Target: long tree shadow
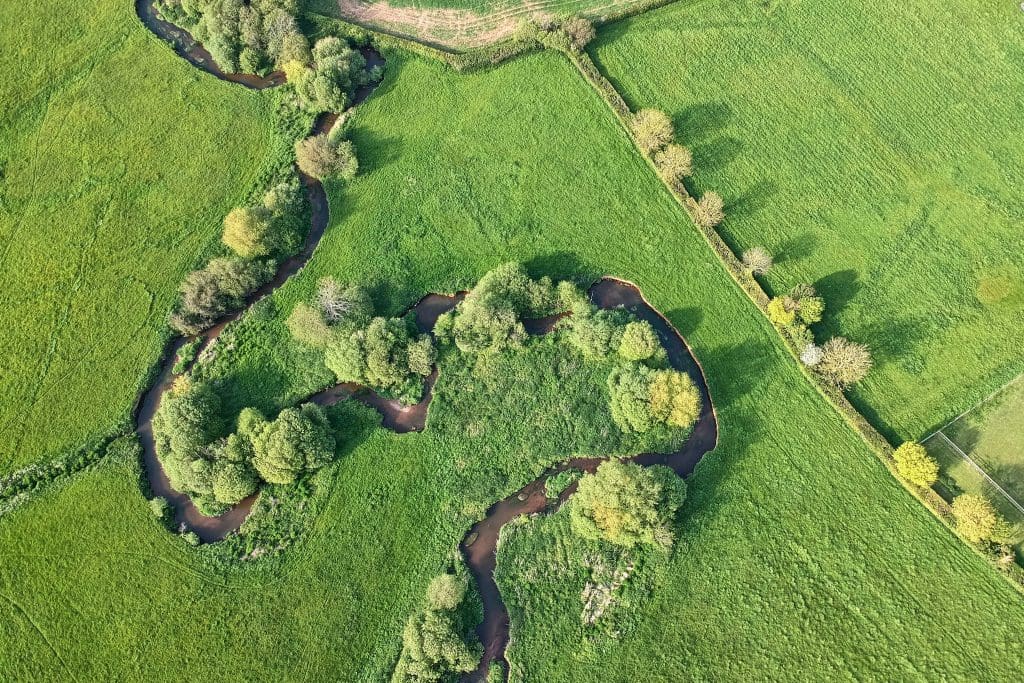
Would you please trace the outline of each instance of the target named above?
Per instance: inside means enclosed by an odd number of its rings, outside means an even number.
[[[821,327],[832,334],[838,334],[838,315],[853,299],[862,288],[857,270],[847,269],[832,273],[815,281],[813,285],[820,296],[824,298],[826,305]]]
[[[805,231],[800,234],[789,238],[774,246],[773,255],[775,264],[798,262],[809,258],[817,247],[819,242],[817,234],[811,231]]]

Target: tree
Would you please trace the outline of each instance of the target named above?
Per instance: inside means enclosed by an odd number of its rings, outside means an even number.
[[[824,310],[824,300],[818,296],[814,287],[810,284],[802,283],[793,287],[787,295],[783,297],[787,310],[795,312],[797,318],[805,325],[815,324],[821,320]]]
[[[692,154],[688,148],[679,144],[670,143],[654,154],[653,161],[662,177],[669,182],[680,182],[686,177],[690,176],[693,171],[693,165]]]
[[[261,207],[243,207],[232,209],[224,219],[222,242],[239,256],[247,259],[270,255],[279,247],[279,241],[274,232],[269,211]]]
[[[607,380],[610,399],[610,408],[614,422],[625,432],[645,432],[652,428],[655,422],[651,412],[650,399],[650,388],[654,370],[638,364],[630,364],[612,369]]]
[[[821,347],[813,343],[807,343],[804,347],[800,355],[800,359],[807,367],[815,367],[821,362],[823,355]]]
[[[212,492],[218,502],[229,504],[235,504],[256,492],[259,481],[258,477],[251,467],[246,463],[223,462],[213,471]]]
[[[680,428],[689,428],[694,424],[699,416],[701,408],[700,394],[691,377],[686,373],[670,369],[658,371],[654,374],[650,389],[650,410],[654,419],[671,427]]]
[[[153,418],[152,425],[157,452],[161,457],[170,456],[192,460],[200,455],[204,447],[221,435],[227,426],[223,416],[221,399],[208,383],[185,381],[179,382],[163,396],[161,403]]]
[[[626,314],[621,310],[597,310],[587,302],[572,312],[568,325],[567,341],[579,348],[585,356],[593,358],[604,358],[620,349],[624,328],[622,320]]]
[[[631,361],[642,361],[650,358],[662,348],[654,329],[647,321],[634,321],[627,324],[623,331],[618,351],[620,356]]]
[[[772,256],[768,250],[760,246],[755,246],[743,252],[742,257],[742,262],[747,269],[754,274],[763,275],[769,271],[773,265],[773,260]]]
[[[796,320],[796,312],[788,306],[785,297],[774,297],[769,303],[767,307],[767,314],[770,321],[778,327],[786,328],[794,324]]]
[[[372,317],[372,301],[365,289],[355,284],[343,285],[334,278],[329,276],[321,279],[318,283],[314,299],[315,304],[322,314],[325,321],[332,326],[345,321],[356,327],[366,326]]]
[[[569,40],[572,48],[577,51],[581,51],[596,37],[596,32],[592,23],[585,18],[576,16],[563,21],[562,28]]]
[[[872,366],[871,354],[865,345],[853,342],[841,337],[836,337],[823,344],[821,361],[817,366],[819,373],[830,381],[841,387],[846,387],[861,381],[867,374]]]
[[[337,177],[347,181],[352,179],[356,176],[358,169],[358,161],[355,155],[354,145],[350,141],[344,140],[333,144],[326,133],[321,133],[296,142],[295,147],[297,165],[303,173],[320,180],[330,177]]]
[[[458,632],[452,614],[446,611],[424,610],[413,615],[406,624],[402,636],[403,649],[392,679],[393,683],[403,682],[433,683],[453,679],[452,674],[465,673],[473,670],[478,660],[478,653],[468,645]]]
[[[269,262],[244,260],[237,258],[213,258],[205,268],[189,274],[180,289],[180,297],[177,309],[170,319],[171,326],[183,334],[194,334],[206,328],[227,312],[242,305],[246,297],[269,279],[273,272],[273,267]]]
[[[298,408],[285,408],[275,420],[256,426],[252,437],[253,455],[253,464],[260,476],[267,482],[281,484],[291,483],[303,472],[317,469],[333,460],[336,444],[325,415],[318,405],[307,403]]]
[[[437,610],[454,610],[462,602],[468,588],[466,580],[453,574],[441,574],[432,579],[427,590],[427,603],[428,609]]]
[[[920,444],[912,442],[905,442],[894,451],[893,455],[897,471],[902,478],[915,485],[924,488],[929,487],[937,481],[939,471],[939,467],[936,461],[928,455],[924,447]]]
[[[974,494],[962,494],[954,499],[952,506],[953,515],[956,521],[957,529],[969,540],[973,542],[979,542],[992,539],[1001,525],[1001,521],[998,514],[990,502],[982,496]]]
[[[673,126],[670,119],[664,112],[654,109],[642,109],[633,116],[632,129],[638,145],[646,154],[651,154],[663,148],[671,142],[674,136]]]
[[[706,228],[713,228],[720,224],[725,218],[724,209],[724,203],[720,195],[713,191],[708,191],[700,199],[697,205],[694,216],[698,224]]]
[[[686,492],[685,482],[664,465],[645,468],[635,464],[612,460],[601,464],[595,473],[585,475],[579,482],[577,491],[570,505],[570,521],[574,532],[585,538],[604,540],[627,548],[639,544],[670,547],[674,540],[673,526],[675,514],[684,501]]]

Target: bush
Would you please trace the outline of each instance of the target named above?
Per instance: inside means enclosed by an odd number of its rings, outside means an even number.
[[[161,403],[152,420],[152,426],[157,453],[161,461],[180,460],[179,467],[201,456],[203,448],[222,435],[227,426],[222,413],[222,405],[219,397],[208,384],[179,380],[163,397]],[[194,490],[184,481],[174,481],[175,477],[171,476],[173,468],[169,468],[168,473],[175,488],[181,490]]]
[[[796,320],[796,312],[789,307],[785,297],[775,297],[769,303],[767,307],[767,314],[770,321],[777,326],[782,328],[786,328],[794,324]]]
[[[177,309],[171,316],[170,325],[183,334],[195,334],[209,327],[220,317],[244,304],[246,297],[271,278],[273,274],[272,262],[251,261],[229,257],[214,259],[203,269],[190,273],[180,289],[180,297]]]
[[[571,17],[563,22],[562,28],[569,40],[572,50],[581,51],[596,37],[596,31],[592,23],[583,17]]]
[[[456,628],[453,616],[447,612],[426,610],[412,616],[403,630],[402,638],[403,650],[392,678],[393,682],[435,682],[452,679],[451,674],[468,673],[476,667],[478,655],[465,641]]]
[[[753,274],[763,275],[767,273],[773,265],[773,258],[768,250],[760,246],[755,246],[743,252],[742,257],[742,261],[745,267]]]
[[[262,207],[244,207],[232,209],[224,219],[222,238],[223,243],[239,256],[247,259],[270,255],[280,246],[272,228],[270,212]]]
[[[715,192],[709,191],[704,194],[698,202],[694,217],[698,224],[706,228],[713,228],[719,225],[725,219],[724,208],[724,203],[721,197]]]
[[[992,540],[1001,525],[1001,521],[995,509],[989,501],[983,497],[975,494],[962,494],[954,499],[952,506],[952,511],[958,531],[970,541],[977,542]]]
[[[341,141],[335,144],[330,141],[326,132],[295,142],[295,148],[297,165],[302,172],[314,178],[322,180],[328,177],[336,177],[346,180],[351,180],[356,176],[358,169],[358,161],[356,157],[353,144],[349,141]]]
[[[270,483],[287,484],[295,480],[300,474],[317,469],[334,459],[336,445],[335,440],[323,411],[316,405],[308,403],[298,408],[285,408],[273,422],[261,421],[258,415],[250,413],[246,419],[247,423],[244,429],[252,434],[253,464],[262,479]]]
[[[152,513],[157,519],[164,520],[168,518],[171,511],[170,503],[163,497],[157,496],[149,501],[149,506]]]
[[[324,348],[329,344],[331,337],[331,329],[324,320],[320,312],[307,304],[299,302],[285,322],[293,338],[305,345],[317,348]]]
[[[627,324],[623,331],[618,351],[620,356],[630,361],[641,361],[649,359],[657,353],[661,348],[657,335],[653,327],[647,321],[634,321]]]
[[[588,474],[581,479],[570,506],[570,521],[574,532],[585,538],[603,540],[626,547],[642,544],[670,548],[674,540],[674,515],[685,499],[686,491],[685,482],[664,465],[645,468],[635,464],[609,460],[599,466],[595,474]]]
[[[255,471],[246,463],[224,462],[214,469],[212,484],[212,493],[217,502],[229,504],[234,504],[239,502],[251,495],[257,490],[259,479]]]
[[[821,360],[816,367],[819,373],[827,380],[841,387],[846,387],[861,381],[867,374],[872,366],[870,353],[866,346],[853,342],[841,337],[836,337],[823,344]]]
[[[632,125],[632,130],[638,145],[645,153],[651,154],[665,147],[672,141],[674,134],[672,123],[670,119],[664,112],[653,109],[642,109],[633,116]]]
[[[466,594],[468,586],[465,579],[452,574],[442,574],[435,577],[430,583],[427,590],[427,603],[428,609],[437,610],[454,610],[462,601]]]
[[[688,148],[678,144],[670,143],[655,153],[653,157],[654,163],[662,177],[666,180],[673,183],[680,182],[686,177],[692,175],[693,167],[692,154]]]
[[[897,471],[902,478],[915,485],[923,488],[930,487],[938,480],[939,467],[936,461],[928,455],[924,447],[920,444],[912,442],[905,442],[894,451],[893,455]]]
[[[805,325],[810,325],[820,322],[825,308],[823,299],[818,296],[813,286],[808,284],[798,284],[792,288],[788,295],[784,299],[786,308],[795,312],[797,318]]]
[[[199,537],[195,532],[191,531],[186,531],[180,535],[184,542],[191,546],[196,547],[200,545],[201,541]]]

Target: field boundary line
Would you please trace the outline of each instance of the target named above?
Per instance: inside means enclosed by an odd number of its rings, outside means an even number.
[[[1024,373],[1021,373],[996,389],[969,408],[955,417],[947,423],[928,435],[921,439],[922,443],[930,439],[944,430],[954,424],[967,415],[979,408],[1006,389],[1023,378],[1024,378]]]
[[[1024,507],[1000,485],[976,462],[969,456],[954,442],[943,432],[939,430],[923,441],[923,443],[935,436],[939,436],[964,460],[968,463],[1008,500],[1014,507],[1024,515]]]

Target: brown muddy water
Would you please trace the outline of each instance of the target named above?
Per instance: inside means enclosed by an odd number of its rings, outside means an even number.
[[[199,337],[203,338],[199,354],[211,345],[229,323],[237,319],[256,302],[270,294],[303,268],[315,251],[329,222],[329,205],[322,183],[296,169],[311,205],[311,223],[301,251],[282,262],[272,279],[247,298],[246,305],[241,309],[225,315],[204,333],[185,338],[177,338],[167,345],[157,382],[139,398],[136,411],[136,429],[143,447],[143,464],[152,494],[166,498],[174,510],[174,521],[179,528],[193,531],[205,542],[219,540],[238,528],[247,516],[256,498],[252,495],[220,516],[208,517],[200,513],[188,496],[173,489],[157,457],[151,422],[163,395],[172,386],[174,378],[172,370],[177,352],[184,344]],[[136,0],[136,11],[142,23],[158,37],[171,44],[177,54],[198,68],[218,78],[256,90],[282,85],[286,81],[282,72],[273,72],[266,76],[226,73],[217,65],[207,50],[186,31],[159,18],[151,0]],[[316,120],[311,134],[327,133],[338,119],[338,113],[323,113]],[[371,47],[360,49],[367,62],[367,70],[384,65],[384,58]],[[369,97],[380,81],[364,85],[353,94],[353,107]]]

